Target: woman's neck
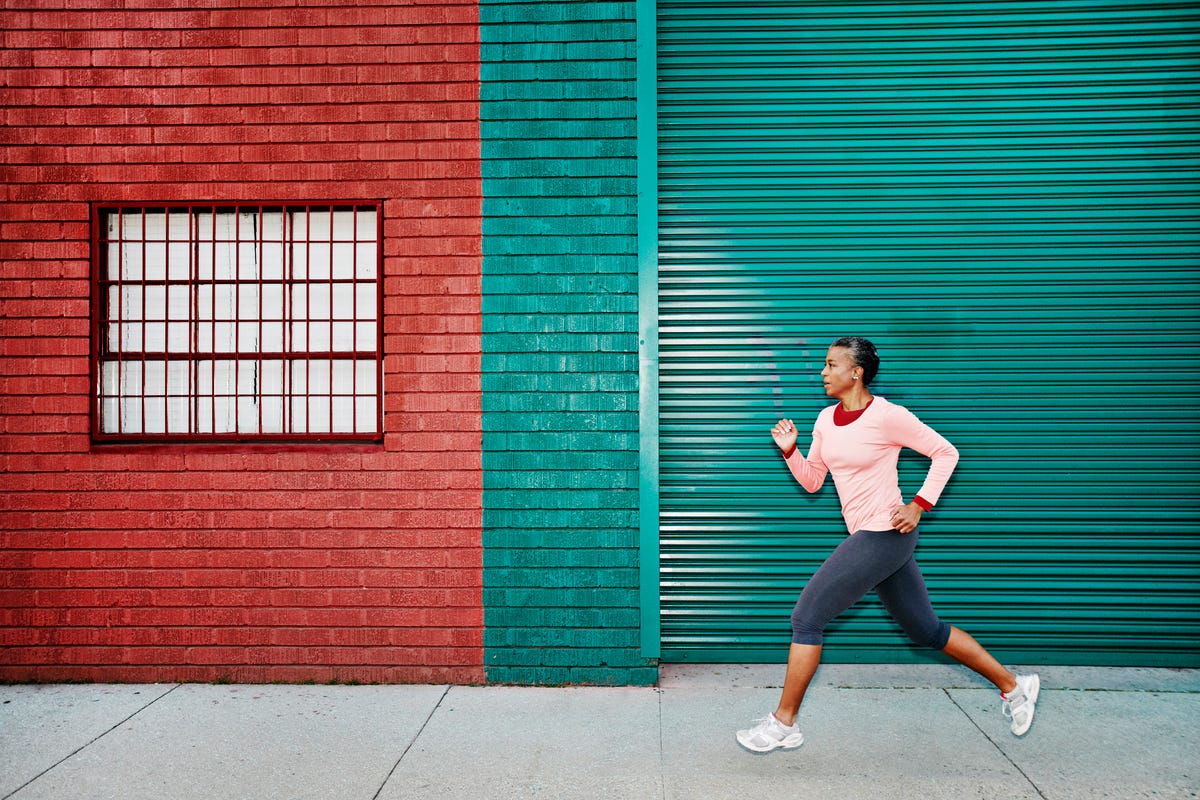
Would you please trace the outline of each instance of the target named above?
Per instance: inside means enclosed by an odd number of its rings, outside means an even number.
[[[859,386],[839,398],[843,409],[848,412],[852,412],[859,411],[866,408],[872,400],[873,396],[865,386]]]

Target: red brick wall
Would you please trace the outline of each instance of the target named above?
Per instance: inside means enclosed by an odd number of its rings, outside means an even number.
[[[3,206],[0,210],[0,426],[0,680],[473,682],[483,680],[481,588],[480,355],[480,194],[478,127],[478,16],[474,3],[371,4],[329,0],[329,6],[193,10],[189,0],[113,3],[78,0],[0,12]],[[94,446],[89,442],[89,202],[316,200],[385,200],[385,441],[375,446]]]

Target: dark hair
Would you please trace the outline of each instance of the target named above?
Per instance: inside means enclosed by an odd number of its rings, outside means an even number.
[[[880,360],[875,347],[872,342],[862,337],[841,337],[832,343],[831,347],[840,347],[849,350],[856,365],[863,368],[863,382],[866,386],[873,380],[879,370]]]

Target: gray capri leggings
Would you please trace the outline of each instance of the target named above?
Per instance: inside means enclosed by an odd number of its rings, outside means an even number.
[[[950,626],[940,620],[932,607],[925,583],[913,555],[918,539],[918,531],[905,534],[891,531],[859,531],[843,540],[806,584],[792,612],[793,644],[822,645],[824,627],[869,591],[874,590],[890,614],[916,644],[940,650],[946,646],[950,635]]]

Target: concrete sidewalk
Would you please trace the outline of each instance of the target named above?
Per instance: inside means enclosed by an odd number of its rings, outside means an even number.
[[[775,707],[782,666],[663,667],[659,688],[406,686],[66,685],[0,687],[0,799],[239,800],[398,800],[402,798],[599,798],[696,800],[785,796],[838,800],[969,798],[1072,800],[1079,798],[1195,798],[1200,796],[1200,670],[1039,667],[1043,689],[1033,730],[1020,740],[1010,734],[995,691],[967,670],[946,666],[825,665],[820,669],[800,718],[807,742],[795,752],[755,756],[738,748],[732,733]]]

